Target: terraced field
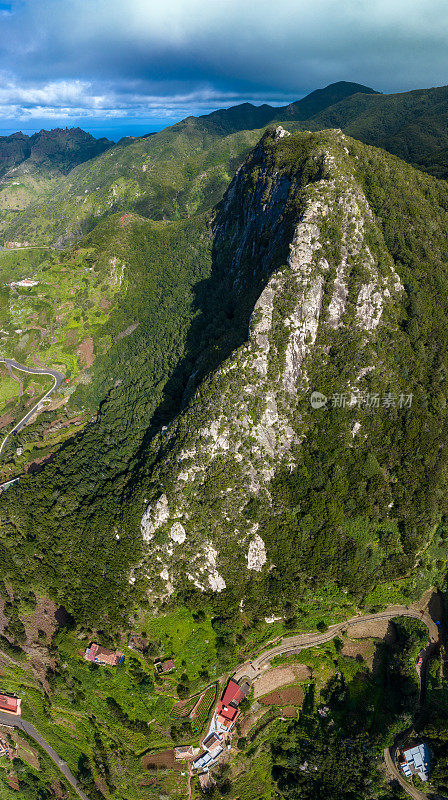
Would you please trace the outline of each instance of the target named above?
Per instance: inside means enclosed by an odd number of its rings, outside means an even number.
[[[94,247],[84,247],[64,252],[41,248],[8,250],[0,252],[0,358],[11,358],[31,368],[48,367],[62,372],[66,377],[65,381],[49,400],[46,412],[55,412],[59,424],[56,439],[52,428],[47,435],[39,436],[35,446],[42,451],[42,447],[58,443],[76,430],[83,420],[79,415],[90,410],[68,403],[77,386],[90,382],[89,371],[97,355],[107,350],[112,340],[104,329],[118,296],[126,291],[125,266],[116,256],[99,263]],[[1,364],[0,371],[0,432],[2,439],[51,386],[50,376],[26,375]],[[33,450],[28,441],[29,430],[6,448],[6,463],[2,463],[3,475],[8,478],[17,469],[22,470],[29,461],[27,454]]]

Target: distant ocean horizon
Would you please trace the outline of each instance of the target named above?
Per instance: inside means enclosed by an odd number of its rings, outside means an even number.
[[[0,136],[8,136],[19,131],[29,136],[43,129],[48,130],[54,128],[79,127],[88,132],[96,138],[100,138],[105,137],[116,142],[122,138],[129,136],[140,137],[150,133],[155,133],[175,123],[178,120],[172,120],[162,121],[155,123],[152,121],[147,123],[143,122],[124,122],[117,125],[92,123],[87,120],[79,120],[68,122],[60,122],[52,120],[43,120],[33,128],[26,127],[18,122],[16,125],[0,126]]]
[[[243,102],[243,98],[239,99],[235,98],[235,103],[226,103],[215,106],[198,108],[196,107],[179,109],[179,116],[164,119],[156,118],[146,120],[139,118],[119,119],[121,120],[80,118],[66,119],[49,119],[41,118],[22,120],[16,120],[9,118],[0,119],[0,136],[7,136],[20,131],[27,135],[31,135],[43,129],[48,130],[55,128],[78,127],[90,133],[96,138],[105,137],[116,142],[122,138],[129,136],[140,137],[150,133],[155,133],[180,121],[189,116],[199,116],[208,114],[219,109],[231,107]],[[301,94],[292,98],[286,97],[281,100],[269,97],[263,101],[259,99],[251,100],[252,104],[258,106],[264,102],[274,107],[285,105],[295,100],[299,100],[305,95]],[[29,127],[32,121],[33,126]]]

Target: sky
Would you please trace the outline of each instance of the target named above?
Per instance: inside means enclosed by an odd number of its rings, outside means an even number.
[[[159,129],[191,114],[200,114],[242,102],[284,104],[337,80],[358,81],[385,93],[448,84],[448,2],[442,0],[13,0],[0,3],[0,135],[19,130],[29,133],[42,128],[78,125],[98,136],[105,135],[115,140],[126,134],[138,135]]]

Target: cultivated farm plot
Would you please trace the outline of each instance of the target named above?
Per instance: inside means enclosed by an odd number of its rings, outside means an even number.
[[[370,638],[385,639],[392,643],[396,639],[395,629],[391,621],[380,619],[357,623],[350,626],[350,639],[363,639]]]
[[[20,390],[20,384],[12,377],[8,374],[5,365],[1,364],[0,367],[0,406],[1,408],[12,399],[18,399]]]
[[[174,748],[153,753],[149,753],[142,757],[142,764],[145,769],[174,769],[185,770],[185,763],[176,759],[174,753]]]
[[[194,715],[192,715],[192,729],[194,733],[200,733],[205,723],[212,705],[215,702],[217,690],[217,686],[213,685],[207,689],[196,708],[194,710]]]
[[[305,681],[310,679],[312,675],[311,668],[303,664],[292,664],[285,666],[280,666],[264,672],[254,683],[254,699],[259,698],[282,687],[298,681]]]
[[[171,716],[174,718],[180,719],[188,717],[190,713],[195,706],[198,702],[201,697],[201,693],[198,693],[192,697],[191,697],[184,701],[175,704],[171,711]]]
[[[38,771],[40,768],[40,764],[37,750],[33,747],[25,740],[18,735],[15,730],[11,735],[17,746],[17,756]]]
[[[263,705],[272,705],[287,708],[293,706],[302,706],[305,696],[303,689],[297,685],[292,685],[278,690],[272,691],[261,698],[260,701]]]

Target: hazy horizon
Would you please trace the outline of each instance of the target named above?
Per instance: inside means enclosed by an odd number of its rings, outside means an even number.
[[[258,0],[245,6],[237,0],[228,0],[224,3],[205,3],[201,0],[166,0],[163,4],[149,0],[128,0],[126,7],[118,0],[71,0],[63,3],[58,0],[12,0],[0,3],[0,130],[4,132],[76,125],[112,138],[154,131],[190,115],[198,115],[247,101],[257,104],[281,105],[301,98],[313,90],[341,80],[358,82],[387,93],[446,84],[448,71],[446,32],[448,28],[448,5],[440,0],[432,2],[432,14],[423,0],[372,1],[368,6],[351,0],[336,4],[330,0],[317,0],[312,4],[299,0],[280,0],[275,6],[268,0]]]

